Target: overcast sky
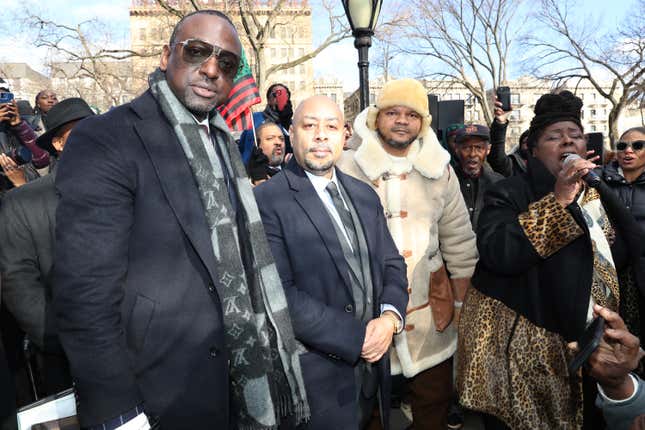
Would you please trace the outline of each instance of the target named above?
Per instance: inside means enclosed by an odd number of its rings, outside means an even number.
[[[15,34],[16,27],[12,21],[26,8],[45,17],[64,23],[74,25],[85,20],[97,18],[110,27],[113,35],[126,43],[129,39],[129,7],[132,0],[50,0],[46,1],[26,0],[1,0],[3,4],[1,8],[3,20],[0,21],[0,61],[25,62],[37,70],[42,71],[47,52],[35,49],[28,34]],[[351,39],[335,45],[322,52],[314,61],[314,69],[317,77],[322,76],[336,77],[342,80],[347,92],[358,87],[357,54]],[[598,16],[603,16],[607,28],[614,27],[625,15],[633,2],[629,0],[584,0],[585,10],[580,12],[580,22],[584,23],[584,16],[593,10],[598,12]],[[325,11],[314,11],[314,39],[321,39],[326,35],[321,32],[328,29]],[[388,0],[383,0],[383,15],[388,13]],[[317,0],[310,0],[310,4],[316,9]],[[511,78],[516,77],[517,71],[511,70]],[[376,71],[372,70],[371,76],[376,76]],[[322,29],[316,33],[316,28]]]

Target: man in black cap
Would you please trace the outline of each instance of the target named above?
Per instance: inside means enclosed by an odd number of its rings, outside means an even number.
[[[70,387],[71,383],[67,361],[60,346],[53,322],[53,314],[51,310],[51,271],[53,264],[55,213],[58,201],[54,185],[55,171],[52,173],[13,190],[5,196],[0,212],[0,267],[2,279],[2,297],[7,307],[25,333],[33,349],[39,377],[38,391],[41,396],[49,395]],[[38,146],[56,156],[62,152],[66,141],[74,126],[82,119],[94,114],[85,101],[79,98],[69,98],[54,106],[44,121],[48,131],[37,139]]]
[[[504,177],[494,172],[485,164],[486,158],[491,149],[490,140],[490,130],[484,125],[470,124],[456,130],[455,147],[456,164],[455,171],[459,179],[461,191],[468,209],[473,230],[476,231],[478,217],[483,205],[484,194],[494,183]]]

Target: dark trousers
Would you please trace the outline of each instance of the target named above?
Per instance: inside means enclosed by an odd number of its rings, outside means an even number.
[[[412,411],[414,429],[421,430],[444,430],[447,425],[447,418],[453,391],[453,381],[452,376],[453,361],[452,357],[447,360],[416,375],[408,381],[409,395]]]

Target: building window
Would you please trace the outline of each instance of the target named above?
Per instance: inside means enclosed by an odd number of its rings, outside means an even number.
[[[281,56],[283,60],[286,59],[287,55],[288,52],[286,47],[282,47],[284,48],[281,48]]]
[[[375,102],[375,94],[370,92],[369,98],[369,102],[370,104],[374,104]]]
[[[305,51],[304,48],[300,48],[299,47],[298,52],[299,57],[303,57],[305,55]]]
[[[471,121],[471,113],[470,111],[466,111],[465,114],[465,121]]]
[[[591,109],[590,112],[591,118],[594,119],[597,117],[597,113],[596,109]]]
[[[520,94],[518,93],[511,93],[511,104],[515,104],[514,105],[520,104]]]
[[[591,132],[596,132],[597,130],[596,126],[595,125],[591,125],[590,128]]]
[[[145,28],[141,28],[140,30],[139,28],[139,40],[141,41],[145,41],[146,39],[146,30]]]
[[[300,64],[299,66],[299,70],[300,74],[305,74],[305,66],[304,64]]]
[[[330,98],[332,99],[334,103],[337,103],[337,96],[334,92],[334,94],[330,94]]]
[[[475,121],[479,121],[479,113],[478,111],[474,111],[473,114],[474,114],[473,116],[473,120]]]

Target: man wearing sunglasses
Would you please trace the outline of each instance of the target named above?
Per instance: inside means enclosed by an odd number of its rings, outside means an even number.
[[[223,119],[214,108],[227,100],[240,60],[241,46],[235,27],[221,11],[204,10],[187,15],[177,24],[168,44],[163,47],[159,68],[149,76],[149,90],[131,102],[79,124],[69,138],[55,183],[61,198],[57,214],[54,301],[60,338],[71,364],[81,427],[90,429],[143,428],[185,429],[274,428],[287,420],[296,424],[307,417],[308,411],[295,342],[281,283],[261,226],[259,214],[239,153]]]

